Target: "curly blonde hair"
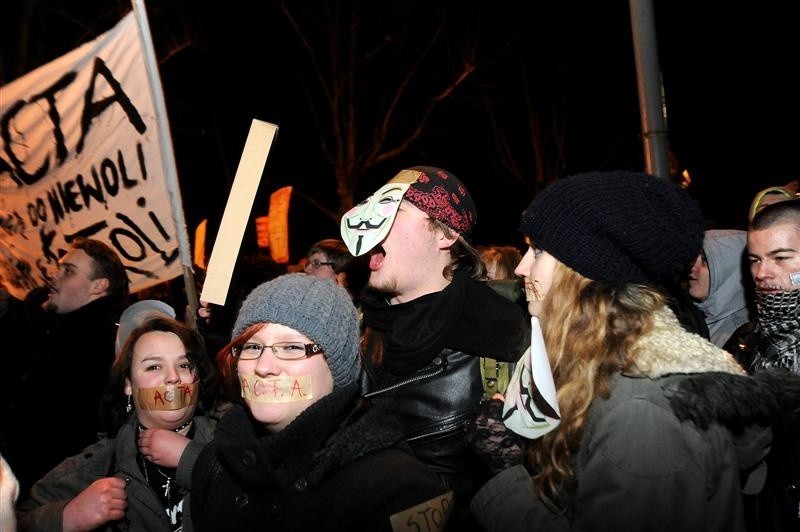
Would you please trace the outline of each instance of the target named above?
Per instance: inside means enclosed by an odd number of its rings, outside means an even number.
[[[575,485],[574,456],[579,449],[590,406],[596,397],[607,398],[611,392],[611,380],[614,373],[628,369],[637,358],[636,341],[653,329],[653,312],[665,305],[665,298],[653,288],[643,285],[628,283],[608,283],[593,281],[583,276],[562,263],[558,263],[554,272],[553,282],[543,303],[540,315],[543,335],[554,377],[562,422],[557,428],[532,444],[527,457],[537,493],[562,509],[568,504],[568,494]]]

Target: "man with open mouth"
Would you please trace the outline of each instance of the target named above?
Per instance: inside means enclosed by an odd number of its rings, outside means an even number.
[[[362,339],[365,373],[362,386],[365,396],[375,401],[391,397],[401,417],[408,441],[421,460],[433,468],[456,495],[456,508],[450,522],[457,521],[472,492],[481,481],[481,472],[472,468],[464,440],[466,426],[475,418],[483,391],[480,356],[509,362],[518,360],[525,346],[528,331],[524,310],[489,287],[485,282],[485,269],[481,256],[467,241],[478,217],[469,191],[457,177],[444,169],[421,166],[403,170],[371,196],[345,214],[341,221],[341,235],[354,257],[370,253],[368,285],[361,298],[364,330]]]

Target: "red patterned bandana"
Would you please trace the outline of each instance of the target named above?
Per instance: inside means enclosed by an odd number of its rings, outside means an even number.
[[[417,181],[410,186],[403,197],[431,217],[443,223],[463,236],[467,236],[472,231],[477,219],[477,212],[471,196],[464,185],[455,175],[443,169],[433,167],[419,166],[410,170],[422,172]]]

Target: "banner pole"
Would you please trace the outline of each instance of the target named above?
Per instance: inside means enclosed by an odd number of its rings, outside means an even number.
[[[197,323],[198,300],[192,265],[192,260],[187,229],[183,210],[171,137],[169,124],[160,77],[145,7],[143,0],[132,0],[132,5],[143,46],[147,74],[154,100],[153,104],[156,112],[157,133],[162,154],[163,168],[167,189],[169,193],[178,241],[179,252],[183,266],[183,274],[186,294],[189,308],[188,318],[188,325],[196,329]],[[178,314],[181,309],[175,309]]]

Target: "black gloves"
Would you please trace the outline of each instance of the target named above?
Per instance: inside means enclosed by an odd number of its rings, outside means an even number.
[[[466,438],[469,447],[487,469],[490,477],[509,467],[522,463],[525,444],[525,439],[508,429],[502,421],[503,401],[499,399],[494,398],[483,403],[479,414],[472,425],[468,429]]]

